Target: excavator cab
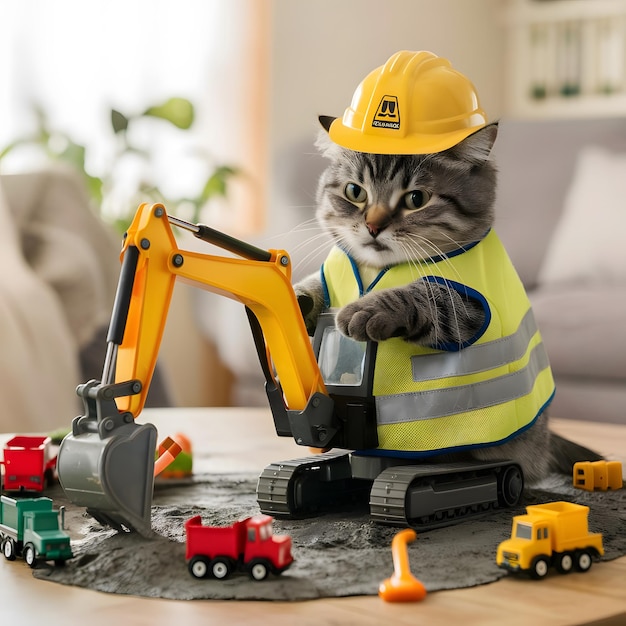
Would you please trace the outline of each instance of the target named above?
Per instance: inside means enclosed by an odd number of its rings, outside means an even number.
[[[251,328],[266,378],[266,390],[277,434],[292,437],[300,445],[316,448],[366,449],[377,447],[378,441],[375,408],[375,400],[372,393],[376,343],[355,341],[340,333],[335,326],[335,310],[330,310],[320,314],[312,342],[313,351],[325,389],[323,393],[316,393],[311,396],[303,410],[291,410],[284,401],[283,389],[264,359],[266,347],[259,326],[249,314]]]
[[[340,441],[333,442],[333,446],[349,449],[367,449],[377,447],[378,442],[375,406],[375,401],[372,391],[377,343],[356,341],[342,334],[335,325],[335,310],[329,310],[320,315],[313,339],[313,347],[327,391],[334,403],[334,410],[342,424]]]

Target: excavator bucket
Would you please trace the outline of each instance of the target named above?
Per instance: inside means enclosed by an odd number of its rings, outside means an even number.
[[[143,383],[136,379],[115,382],[118,348],[122,343],[128,318],[140,251],[135,247],[130,247],[124,255],[120,277],[107,338],[107,349],[101,382],[93,380],[77,387],[77,394],[83,400],[84,414],[73,419],[72,430],[61,442],[57,459],[57,470],[60,484],[71,502],[86,508],[88,513],[103,524],[122,530],[135,531],[145,536],[151,535],[151,508],[154,480],[154,470],[157,430],[152,424],[137,424],[131,411],[121,409],[115,399],[120,398],[120,407],[132,396],[142,397]]]
[[[156,428],[151,424],[136,424],[131,413],[119,412],[112,396],[128,393],[118,387],[129,384],[102,385],[95,380],[78,387],[78,394],[82,396],[88,409],[86,415],[74,419],[71,432],[61,442],[57,462],[59,481],[69,500],[79,506],[86,507],[88,513],[101,523],[121,530],[135,531],[144,536],[151,535],[151,507],[154,479],[154,465],[157,435]]]

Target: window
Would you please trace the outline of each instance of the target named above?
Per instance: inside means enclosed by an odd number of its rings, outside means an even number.
[[[529,524],[518,523],[516,531],[516,538],[529,540],[532,536],[532,526],[528,525]]]
[[[52,127],[68,134],[78,143],[89,146],[87,168],[98,176],[114,154],[114,141],[109,130],[110,108],[135,114],[174,95],[190,99],[196,107],[196,137],[180,140],[166,132],[156,137],[149,131],[138,142],[158,142],[157,157],[152,165],[161,189],[173,198],[195,193],[206,176],[202,162],[189,154],[200,146],[216,164],[236,164],[247,174],[229,190],[229,211],[219,202],[210,218],[220,227],[243,224],[243,230],[254,231],[262,222],[263,170],[264,87],[266,80],[266,4],[250,0],[230,0],[226,2],[204,2],[200,0],[137,0],[131,3],[120,0],[58,0],[52,3],[42,0],[5,3],[0,28],[0,75],[5,77],[0,94],[0,148],[33,130],[36,125],[33,104],[43,107]],[[2,162],[4,173],[29,169],[39,164],[30,153]],[[120,177],[118,189],[122,198],[129,178],[143,175],[130,164]],[[110,211],[118,211],[113,195]]]

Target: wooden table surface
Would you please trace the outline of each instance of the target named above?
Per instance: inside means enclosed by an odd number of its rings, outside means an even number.
[[[177,601],[114,595],[61,585],[34,578],[28,566],[21,560],[10,562],[0,558],[0,601],[3,626],[79,624],[83,626],[183,623],[209,625],[262,624],[270,626],[347,625],[371,626],[385,624],[392,626],[415,625],[439,626],[460,622],[464,626],[516,625],[549,626],[588,624],[607,626],[626,625],[626,557],[596,564],[587,573],[553,574],[540,582],[508,576],[496,582],[467,589],[432,592],[420,603],[397,604],[385,603],[377,595],[292,602],[222,601],[205,600]],[[239,471],[258,473],[269,462],[302,456],[303,449],[288,439],[275,436],[269,410],[232,408],[190,409],[146,409],[138,421],[155,423],[161,437],[181,431],[191,437],[194,444],[194,462],[203,470],[218,472]],[[626,425],[604,424],[562,420],[553,420],[554,431],[601,451],[610,458],[626,463]],[[381,580],[392,573],[381,571]]]

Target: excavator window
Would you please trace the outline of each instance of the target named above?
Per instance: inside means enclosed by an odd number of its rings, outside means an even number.
[[[359,386],[363,383],[366,342],[358,342],[344,336],[333,326],[326,326],[323,331],[318,358],[321,373],[326,384],[333,385]]]

